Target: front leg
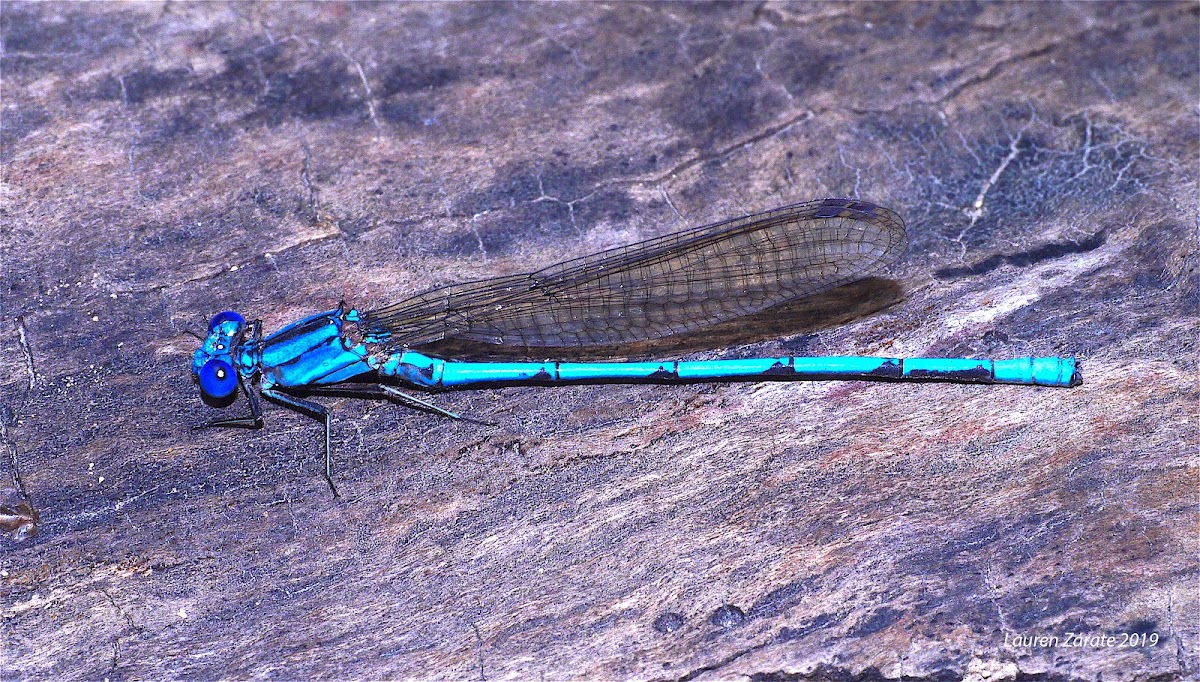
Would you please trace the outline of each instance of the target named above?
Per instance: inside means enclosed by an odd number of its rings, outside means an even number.
[[[263,388],[262,393],[267,399],[323,422],[325,429],[325,477],[329,486],[335,497],[340,497],[332,478],[332,466],[330,428],[330,414],[328,409],[316,403],[304,400],[271,388]]]
[[[242,417],[216,419],[203,423],[194,425],[193,430],[211,427],[225,427],[255,429],[261,429],[264,425],[261,406],[257,396],[246,383],[239,381],[241,386],[248,400],[251,412],[250,416]]]

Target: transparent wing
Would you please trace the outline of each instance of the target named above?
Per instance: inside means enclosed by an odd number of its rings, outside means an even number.
[[[896,213],[868,202],[845,199],[822,199],[680,232],[558,263],[536,272],[445,286],[364,314],[364,329],[384,350],[411,347],[445,339],[459,339],[514,346],[551,347],[628,343],[684,332],[761,311],[785,301],[809,296],[868,276],[896,262],[905,250],[904,224]]]

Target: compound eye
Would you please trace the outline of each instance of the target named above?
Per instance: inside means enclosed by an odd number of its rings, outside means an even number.
[[[224,311],[214,316],[211,320],[209,326],[209,332],[211,333],[219,327],[223,323],[232,321],[237,323],[239,327],[245,326],[245,318],[238,313],[233,311]]]
[[[211,359],[202,366],[198,374],[201,392],[206,396],[215,400],[225,400],[231,397],[238,387],[238,377],[233,367],[227,362],[217,359]]]

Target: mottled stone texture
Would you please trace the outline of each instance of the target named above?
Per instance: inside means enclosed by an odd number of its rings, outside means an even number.
[[[0,209],[0,377],[5,464],[15,457],[42,525],[28,542],[1,541],[2,679],[318,678],[541,679],[924,679],[1171,680],[1197,675],[1197,160],[1198,4],[186,4],[7,4],[2,6],[3,182]],[[217,412],[201,403],[186,368],[207,316],[231,307],[274,328],[343,299],[370,308],[440,283],[521,271],[569,256],[817,196],[856,195],[897,209],[909,223],[910,252],[883,287],[859,287],[815,317],[796,307],[650,351],[697,358],[781,353],[1009,356],[1055,354],[1081,357],[1085,383],[1076,389],[848,383],[518,388],[434,396],[438,404],[497,424],[456,423],[384,404],[332,398],[340,502],[320,478],[318,425],[272,406],[265,431],[191,431]]]

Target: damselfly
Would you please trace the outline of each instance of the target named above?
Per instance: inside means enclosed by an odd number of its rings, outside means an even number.
[[[192,371],[205,401],[216,406],[231,405],[240,387],[249,401],[249,416],[213,420],[197,426],[261,428],[264,424],[259,396],[321,420],[325,427],[325,476],[333,489],[329,410],[307,398],[322,394],[384,399],[454,418],[462,417],[398,389],[394,383],[426,391],[531,384],[797,380],[839,379],[997,383],[1069,387],[1081,383],[1074,358],[1043,357],[1008,360],[853,357],[784,357],[726,360],[618,362],[468,362],[431,357],[416,350],[435,342],[457,340],[526,347],[571,347],[631,343],[691,331],[854,282],[896,263],[907,244],[903,222],[895,212],[865,201],[826,198],[688,230],[570,260],[527,274],[518,274],[436,288],[393,305],[364,312],[341,303],[337,309],[310,316],[264,338],[260,323],[228,310],[211,318],[208,335],[194,355]]]

